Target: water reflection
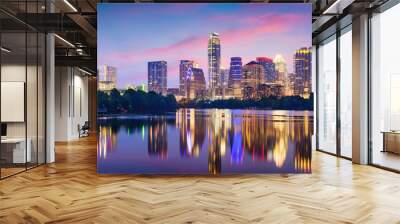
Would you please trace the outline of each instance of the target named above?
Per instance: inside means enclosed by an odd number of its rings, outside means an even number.
[[[160,118],[162,119],[157,119],[149,125],[148,130],[148,152],[149,156],[155,157],[161,159],[166,159],[167,157],[167,150],[168,146],[167,135],[167,123],[164,118]]]
[[[99,119],[98,158],[98,168],[100,173],[208,173],[212,174],[225,173],[311,173],[311,149],[312,119],[309,112],[262,111],[254,110],[222,110],[216,109],[206,110],[182,109],[174,114],[159,116],[133,116],[113,118]]]

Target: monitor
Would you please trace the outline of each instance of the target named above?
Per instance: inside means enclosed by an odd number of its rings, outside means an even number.
[[[7,136],[7,124],[3,123],[1,123],[1,134],[2,138],[3,136]]]

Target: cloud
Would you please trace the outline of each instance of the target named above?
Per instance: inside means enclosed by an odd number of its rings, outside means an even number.
[[[275,41],[274,45],[281,45],[290,42],[301,37],[293,36],[291,32],[298,32],[302,26],[307,27],[307,23],[311,23],[310,18],[306,14],[286,13],[275,14],[271,13],[264,13],[259,15],[252,15],[246,14],[239,17],[227,15],[220,15],[208,17],[204,24],[220,23],[225,24],[229,24],[228,28],[217,30],[210,30],[210,32],[219,32],[222,45],[223,58],[222,59],[222,65],[227,68],[229,67],[229,61],[231,56],[241,56],[244,64],[254,59],[252,54],[239,53],[238,55],[230,55],[226,53],[235,54],[239,52],[244,52],[248,49],[253,48],[257,41],[266,37]],[[207,52],[208,32],[203,35],[190,36],[163,46],[144,49],[127,48],[123,51],[99,52],[99,64],[108,64],[118,67],[119,74],[123,74],[125,80],[132,75],[135,75],[135,79],[147,79],[146,73],[147,61],[164,60],[168,61],[168,83],[174,83],[178,81],[179,65],[179,60],[183,59],[194,60],[199,63],[205,74],[207,74]]]
[[[303,19],[302,15],[292,14],[273,15],[269,14],[263,14],[265,15],[252,16],[248,16],[240,19],[242,25],[241,27],[228,29],[219,33],[224,47],[229,47],[234,44],[240,42],[251,42],[265,34],[275,34],[285,32],[295,28],[299,20]],[[143,61],[144,58],[159,60],[163,58],[174,58],[184,56],[184,54],[198,50],[202,50],[206,49],[208,36],[204,35],[202,36],[192,36],[163,47],[151,48],[139,51],[134,49],[128,49],[127,51],[106,53],[100,60],[102,63],[113,64],[117,66],[124,66],[135,63],[138,61]],[[210,21],[223,20],[231,21],[229,16],[218,16],[210,18]]]

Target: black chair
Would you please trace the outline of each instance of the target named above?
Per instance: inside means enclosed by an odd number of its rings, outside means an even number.
[[[90,136],[89,135],[90,126],[89,121],[85,121],[84,125],[82,126],[78,125],[79,137],[79,138],[84,137]]]

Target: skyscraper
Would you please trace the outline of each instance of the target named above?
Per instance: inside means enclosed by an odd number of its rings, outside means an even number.
[[[211,33],[209,37],[208,44],[208,65],[209,85],[209,89],[211,97],[212,98],[214,98],[216,94],[216,91],[219,86],[218,85],[218,76],[220,75],[221,53],[221,47],[220,43],[219,34],[217,33]]]
[[[265,81],[270,83],[274,82],[276,78],[275,75],[275,64],[274,64],[272,59],[267,57],[257,57],[256,59],[257,63],[258,63],[264,67],[265,77]]]
[[[231,90],[234,97],[237,98],[241,98],[242,91],[241,90],[242,70],[242,61],[241,57],[231,57],[229,74],[229,78],[228,85]]]
[[[148,91],[153,91],[160,94],[166,95],[167,93],[167,62],[165,61],[154,61],[152,62],[148,62]]]
[[[282,55],[278,54],[279,55],[276,55],[273,62],[275,63],[276,76],[276,80],[275,83],[285,86],[284,87],[283,95],[286,96],[291,96],[292,94],[292,90],[290,86],[290,80],[288,79],[287,72],[286,62]]]
[[[98,89],[101,91],[110,91],[114,88],[116,88],[117,76],[117,69],[114,67],[106,65],[103,65],[99,67],[98,72]]]
[[[256,62],[254,60],[243,66],[243,75],[242,84],[243,98],[246,99],[257,98],[260,96],[259,91],[261,85],[265,83],[265,76],[264,67]]]
[[[298,50],[297,50],[294,56],[294,70],[297,77],[300,80],[297,87],[299,89],[298,94],[306,98],[308,98],[310,94],[311,90],[311,49],[309,48],[304,47]]]
[[[278,83],[283,84],[284,84],[286,77],[287,71],[286,62],[282,55],[278,54],[279,55],[276,55],[273,61],[275,65],[276,77]]]
[[[180,84],[179,85],[180,95],[184,96],[182,97],[187,97],[188,79],[190,75],[189,70],[194,67],[194,61],[190,60],[182,60],[180,61],[179,74],[179,80]]]

